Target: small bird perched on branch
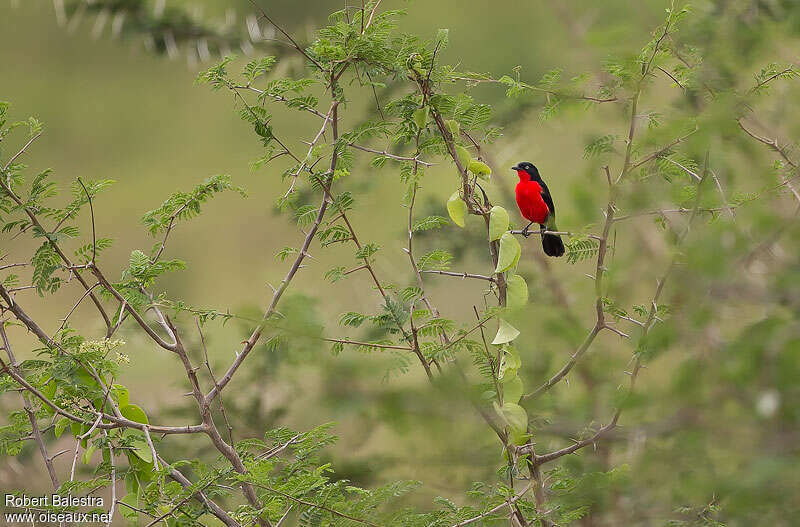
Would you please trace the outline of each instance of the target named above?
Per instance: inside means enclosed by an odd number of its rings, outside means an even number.
[[[564,254],[565,248],[560,236],[543,231],[557,231],[555,219],[555,209],[551,195],[547,186],[542,179],[537,168],[529,162],[521,162],[511,168],[518,172],[519,180],[515,190],[516,199],[521,215],[531,222],[523,230],[522,234],[526,237],[530,235],[528,228],[534,223],[539,223],[543,250],[548,256],[559,257]]]

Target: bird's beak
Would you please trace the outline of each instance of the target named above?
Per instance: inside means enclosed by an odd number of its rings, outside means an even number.
[[[511,167],[511,169],[517,171],[521,170],[516,164],[515,166]]]

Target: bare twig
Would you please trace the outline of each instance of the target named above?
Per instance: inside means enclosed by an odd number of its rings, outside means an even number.
[[[355,341],[350,339],[324,338],[320,339],[329,342],[340,343],[348,345],[352,345],[383,349],[390,349],[407,351],[411,351],[413,349],[408,346],[391,345],[366,342],[360,341]]]
[[[42,134],[44,132],[39,132],[31,137],[27,142],[17,153],[12,156],[3,168],[3,172],[7,172],[16,159],[20,157]]]
[[[421,160],[418,156],[412,157],[401,156],[390,153],[384,150],[381,151],[353,143],[349,143],[349,147],[350,146],[356,149],[375,154],[380,155],[392,159],[400,161],[408,161],[415,162],[428,167],[435,165],[435,163],[428,162]]]
[[[458,277],[463,279],[468,278],[475,279],[484,280],[492,282],[496,282],[496,278],[489,276],[483,275],[464,272],[456,272],[437,270],[420,270],[420,273],[425,274],[438,274],[448,276]]]
[[[325,69],[316,59],[311,56],[295,41],[293,37],[280,26],[273,21],[259,5],[255,0],[251,0],[251,2],[256,9],[260,11],[262,17],[266,20],[286,37],[290,41],[297,51],[298,51],[317,67],[320,71],[325,71]]]

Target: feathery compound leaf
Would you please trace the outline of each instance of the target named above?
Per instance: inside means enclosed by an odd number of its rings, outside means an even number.
[[[434,215],[419,220],[415,222],[412,228],[412,232],[418,232],[430,230],[439,228],[447,225],[451,222],[445,218],[441,216]]]
[[[142,220],[152,235],[168,230],[177,220],[185,220],[197,216],[201,211],[201,205],[210,199],[215,194],[229,190],[237,192],[243,196],[247,196],[243,189],[232,185],[230,175],[217,175],[209,178],[203,183],[197,186],[190,193],[178,192],[169,197],[160,207],[145,214]]]
[[[467,129],[473,129],[478,128],[488,122],[491,117],[491,107],[484,104],[475,104],[463,113],[459,120],[462,125]]]
[[[444,250],[434,250],[434,251],[427,253],[418,259],[418,264],[421,270],[448,270],[453,257],[450,253]]]
[[[584,158],[588,158],[600,155],[600,154],[609,152],[613,150],[613,144],[618,137],[614,135],[606,135],[595,139],[586,145],[584,152]]]
[[[273,56],[266,56],[254,60],[247,63],[244,68],[242,74],[249,82],[253,82],[258,77],[269,71],[273,65],[277,62],[277,58]]]
[[[355,327],[359,327],[363,322],[367,320],[367,316],[359,313],[353,312],[349,312],[344,314],[340,317],[339,324],[345,326]]]
[[[333,268],[328,271],[324,274],[325,279],[333,283],[337,282],[346,278],[346,268],[343,266],[340,266]]]
[[[355,253],[355,258],[368,260],[369,259],[380,250],[380,246],[374,243],[369,243],[364,245],[359,249]]]
[[[587,239],[574,238],[566,243],[567,249],[567,262],[573,264],[590,258],[596,254],[599,248],[598,243],[594,240],[586,238]]]

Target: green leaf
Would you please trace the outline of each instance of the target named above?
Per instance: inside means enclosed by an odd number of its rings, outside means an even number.
[[[447,128],[452,135],[454,137],[458,137],[460,134],[460,124],[455,120],[449,120],[445,123],[447,127]]]
[[[147,417],[144,411],[138,406],[134,404],[128,404],[119,408],[121,414],[128,419],[139,423],[148,424],[149,422]]]
[[[585,239],[576,238],[571,240],[567,243],[567,263],[574,264],[592,257],[596,254],[599,249],[599,245],[596,241],[587,238]]]
[[[520,335],[520,331],[502,318],[499,321],[499,325],[497,333],[492,342],[493,345],[498,345],[507,343],[512,341]]]
[[[516,349],[509,345],[505,345],[504,348],[504,352],[501,358],[501,362],[498,374],[498,379],[503,380],[510,379],[517,375],[517,371],[521,366],[521,360]]]
[[[143,431],[132,429],[126,430],[124,435],[130,443],[132,447],[132,451],[139,459],[148,464],[153,463],[153,459],[152,452],[148,444]]]
[[[449,29],[444,28],[440,28],[437,33],[436,46],[441,50],[445,49],[449,42]]]
[[[55,396],[57,390],[57,386],[55,382],[51,381],[43,386],[41,390],[44,395],[50,400],[53,400]],[[43,408],[47,415],[51,416],[55,414],[55,411],[48,406],[43,404]]]
[[[90,445],[84,452],[82,459],[83,464],[89,464],[94,453],[96,449],[95,445]]]
[[[468,165],[468,170],[477,176],[486,179],[490,176],[492,172],[490,167],[486,164],[480,161],[476,160],[471,160]]]
[[[72,422],[68,418],[62,417],[55,423],[54,428],[54,434],[56,438],[59,438],[63,433],[66,428]]]
[[[128,389],[124,386],[118,384],[114,384],[111,388],[110,392],[113,399],[117,402],[119,406],[129,406],[129,393]]]
[[[82,435],[89,430],[88,426],[81,423],[71,422],[70,427],[72,435],[76,438],[81,435]]]
[[[524,445],[528,443],[532,437],[532,434],[526,432],[519,432],[513,429],[509,438],[512,444],[519,446]]]
[[[413,119],[415,123],[419,129],[425,129],[428,118],[429,111],[428,107],[423,107],[419,108],[413,112]]]
[[[472,158],[470,153],[467,149],[460,145],[455,145],[455,151],[458,159],[461,165],[465,169],[467,169]]]
[[[246,79],[251,82],[261,75],[262,75],[269,71],[273,65],[277,62],[277,58],[273,56],[267,56],[251,61],[244,67],[243,74]]]
[[[498,414],[509,427],[516,433],[523,433],[527,430],[528,418],[527,413],[522,407],[515,403],[504,403],[501,407],[495,403],[495,409]]]
[[[447,210],[452,221],[458,226],[463,228],[465,225],[465,219],[467,212],[467,207],[465,202],[461,198],[458,191],[455,191],[447,201]]]
[[[517,374],[504,380],[502,385],[503,393],[503,399],[504,403],[517,403],[520,399],[523,393],[524,387],[522,381]]]
[[[508,230],[509,224],[509,216],[506,210],[500,206],[493,206],[490,212],[489,233],[489,240],[494,241],[500,239],[503,234]]]
[[[443,217],[434,215],[418,220],[413,224],[412,231],[413,233],[435,229],[448,225],[449,221]]]
[[[135,522],[138,518],[138,512],[131,507],[139,508],[139,502],[138,497],[136,493],[129,493],[120,500],[121,503],[126,505],[119,507],[119,509],[123,517],[132,522]],[[124,506],[129,505],[130,507]]]
[[[136,477],[136,475],[133,471],[129,471],[125,477],[125,488],[127,494],[137,494],[139,487],[139,483]]]
[[[506,305],[510,308],[514,308],[523,307],[527,304],[529,295],[527,284],[525,280],[519,275],[514,274],[508,277],[507,280]]]
[[[521,247],[515,236],[509,232],[505,232],[500,238],[500,246],[497,265],[495,271],[495,273],[503,272],[515,266],[519,259],[521,252]]]

